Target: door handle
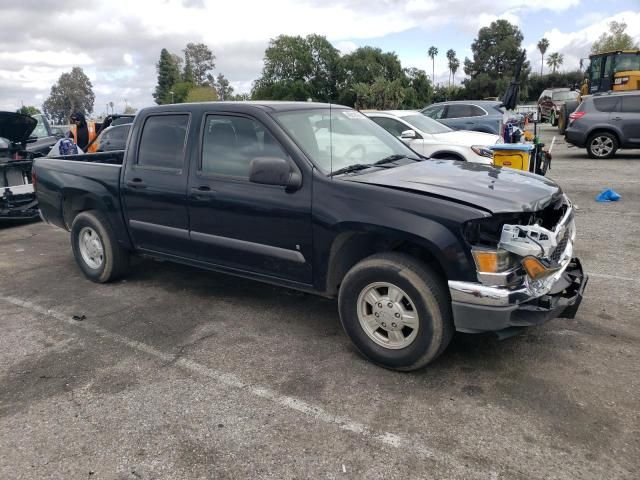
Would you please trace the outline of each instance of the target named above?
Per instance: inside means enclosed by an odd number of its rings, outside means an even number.
[[[612,117],[612,120],[622,120],[622,117]]]
[[[195,198],[210,198],[215,196],[216,192],[211,189],[211,188],[205,185],[197,187],[195,187],[191,188],[191,192]]]
[[[133,188],[145,188],[148,186],[139,178],[134,178],[125,182],[127,185]]]

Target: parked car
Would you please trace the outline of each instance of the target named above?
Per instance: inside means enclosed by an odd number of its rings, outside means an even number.
[[[31,181],[32,161],[34,154],[27,149],[29,139],[38,122],[29,116],[11,112],[0,112],[0,221],[22,219],[20,220],[38,218],[37,201]]]
[[[493,153],[488,147],[498,142],[501,138],[497,135],[478,132],[461,130],[456,131],[416,111],[400,110],[364,112],[369,118],[389,132],[401,139],[415,151],[429,158],[459,160],[489,164],[492,163]]]
[[[437,103],[431,105],[423,109],[421,113],[448,126],[453,129],[458,130],[469,130],[500,135],[503,120],[503,116],[505,111],[500,101],[477,100],[479,101],[453,101]]]
[[[580,92],[565,88],[554,88],[550,89],[547,89],[542,92],[538,100],[538,114],[540,121],[547,119],[552,126],[556,126],[558,123],[558,119],[561,115],[561,108],[566,102],[570,101],[574,102],[578,100],[580,96]]]
[[[445,349],[456,329],[465,332],[497,331],[508,335],[526,325],[537,325],[555,317],[574,317],[588,279],[573,254],[574,235],[573,207],[558,185],[546,178],[519,171],[466,162],[424,159],[362,114],[349,108],[308,102],[218,103],[160,105],[141,110],[135,118],[125,151],[35,160],[34,177],[43,219],[70,231],[73,253],[80,268],[91,281],[106,282],[125,274],[131,254],[143,254],[336,298],[343,327],[360,352],[377,364],[396,370],[412,370],[426,365]]]
[[[95,152],[101,152],[123,150],[125,149],[127,137],[131,128],[131,123],[124,123],[108,127],[100,132],[95,141],[96,147]]]
[[[582,102],[570,116],[570,122],[565,134],[566,142],[582,148],[586,148],[588,153],[591,158],[605,159],[614,156],[617,150],[621,148],[640,148],[640,91],[629,91],[598,94],[582,97]]]

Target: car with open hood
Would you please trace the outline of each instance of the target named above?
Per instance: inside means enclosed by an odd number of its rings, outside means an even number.
[[[37,120],[30,116],[11,112],[0,112],[0,220],[32,219],[38,217],[37,203],[31,179],[33,152],[28,150],[28,144],[33,141],[32,133],[37,125]]]
[[[575,317],[588,279],[573,251],[576,232],[573,206],[560,187],[549,179],[525,172],[469,162],[425,158],[359,112],[346,107],[310,102],[214,102],[157,106],[140,110],[132,124],[125,151],[35,159],[34,176],[43,219],[70,232],[72,249],[80,270],[93,282],[107,282],[126,274],[131,255],[141,254],[244,277],[337,299],[340,319],[347,335],[365,357],[389,369],[411,370],[425,366],[445,350],[455,330],[472,333],[495,332],[504,337],[557,317]]]

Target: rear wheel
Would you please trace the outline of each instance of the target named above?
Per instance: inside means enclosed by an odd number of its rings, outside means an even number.
[[[77,263],[87,278],[98,283],[105,283],[116,279],[125,273],[129,264],[129,253],[118,244],[116,237],[106,217],[98,211],[87,211],[79,214],[75,217],[71,229],[71,240],[73,252]]]
[[[605,159],[610,158],[614,155],[618,148],[618,142],[617,138],[614,134],[607,132],[596,132],[590,136],[587,142],[587,149],[588,153],[591,158]]]
[[[339,307],[341,322],[346,332],[359,351],[372,362],[390,369],[407,371],[421,368],[439,356],[449,343],[454,331],[449,299],[444,281],[428,266],[407,255],[395,253],[375,254],[360,262],[349,271],[342,282],[339,294]]]

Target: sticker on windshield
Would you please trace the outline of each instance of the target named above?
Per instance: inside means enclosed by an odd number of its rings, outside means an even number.
[[[366,118],[358,112],[354,111],[350,111],[348,110],[342,112],[346,117],[354,119],[359,119]]]

